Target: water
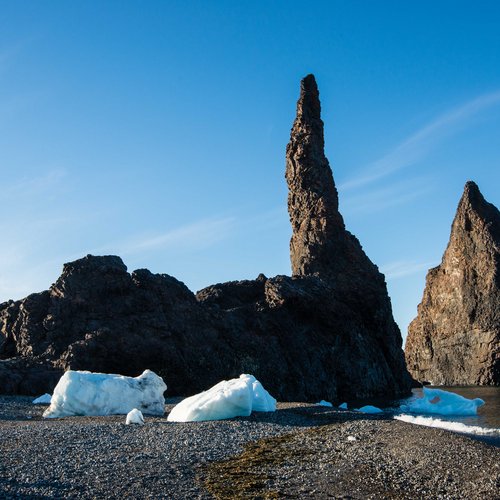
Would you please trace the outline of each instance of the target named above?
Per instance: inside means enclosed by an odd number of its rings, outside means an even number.
[[[424,415],[433,419],[438,419],[447,422],[457,422],[469,426],[475,426],[488,429],[498,429],[494,436],[480,436],[472,434],[467,434],[469,437],[487,442],[500,447],[500,387],[470,386],[455,386],[451,387],[443,386],[427,386],[430,388],[434,388],[456,393],[468,399],[480,398],[486,403],[478,409],[478,414],[474,416],[434,415]],[[372,404],[396,415],[401,414],[399,409],[400,405],[407,403],[410,398],[389,401],[385,399],[377,399],[356,401],[352,401],[348,408],[358,408],[366,404]],[[422,396],[422,389],[413,389],[413,396]]]
[[[443,417],[442,420],[454,421],[463,423],[467,425],[475,425],[488,428],[500,428],[500,387],[471,386],[463,387],[455,387],[438,386],[440,387],[428,386],[431,388],[441,389],[458,394],[469,399],[479,398],[485,401],[485,405],[479,407],[477,416],[463,416],[465,417],[455,416]],[[421,395],[422,389],[415,389],[414,393]]]
[[[485,441],[496,446],[500,446],[500,391],[500,387],[470,386],[455,386],[451,387],[443,386],[429,386],[429,388],[441,389],[458,394],[468,399],[480,398],[486,403],[478,409],[478,414],[474,416],[434,415],[429,415],[433,418],[437,418],[443,421],[452,422],[458,422],[468,426],[476,426],[489,429],[499,429],[499,434],[495,437],[470,436],[474,438]],[[409,397],[390,404],[396,413],[397,407],[407,402]],[[422,389],[413,389],[413,394],[417,396],[422,396]]]

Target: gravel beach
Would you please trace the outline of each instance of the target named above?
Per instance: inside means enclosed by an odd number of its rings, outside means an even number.
[[[283,496],[306,498],[450,498],[485,499],[500,498],[500,449],[493,446],[442,430],[412,425],[385,417],[370,416],[299,403],[279,403],[277,412],[224,421],[196,423],[169,423],[165,417],[147,417],[145,426],[124,425],[125,416],[93,417],[72,417],[45,421],[41,416],[46,406],[31,405],[32,397],[0,397],[0,498],[275,498]],[[175,401],[168,401],[167,413]]]

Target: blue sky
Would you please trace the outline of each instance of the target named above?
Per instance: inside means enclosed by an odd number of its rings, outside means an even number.
[[[60,2],[0,1],[0,147],[1,199],[0,301],[45,289],[59,276],[63,263],[88,254],[120,254],[130,270],[143,267],[173,275],[195,290],[216,282],[290,273],[288,245],[291,230],[287,215],[284,157],[302,76],[314,72],[321,92],[327,153],[339,191],[340,207],[349,230],[357,235],[370,258],[385,272],[395,316],[404,334],[421,298],[427,269],[439,263],[448,239],[450,226],[465,181],[475,179],[488,201],[500,206],[500,2],[492,1],[386,2],[328,1],[322,2],[148,1],[88,1]]]

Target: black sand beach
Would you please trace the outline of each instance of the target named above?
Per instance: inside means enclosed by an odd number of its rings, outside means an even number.
[[[0,397],[0,497],[5,498],[239,498],[268,498],[289,497],[312,498],[499,498],[500,472],[500,450],[490,445],[442,430],[412,425],[382,417],[363,415],[299,403],[281,403],[277,412],[224,421],[180,424],[167,422],[166,417],[146,417],[146,426],[125,426],[125,416],[95,417],[74,417],[52,420],[40,418],[45,406],[33,406],[31,397]],[[166,404],[167,413],[173,404]]]

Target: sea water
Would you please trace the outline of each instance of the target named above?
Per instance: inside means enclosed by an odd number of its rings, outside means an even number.
[[[473,438],[481,440],[500,447],[500,387],[470,386],[455,386],[451,387],[443,386],[428,386],[426,387],[449,391],[460,395],[468,399],[480,398],[486,403],[478,408],[478,414],[474,416],[446,415],[421,415],[431,420],[440,420],[446,422],[456,422],[468,426],[478,427],[492,430],[489,436],[483,436],[471,433],[463,433]],[[368,400],[350,401],[349,408],[358,408],[363,405],[370,404],[377,406],[386,412],[395,416],[404,413],[400,410],[400,406],[407,404],[410,398],[406,398],[395,400],[389,400],[381,398],[375,398]],[[421,397],[424,391],[421,389],[413,389],[411,397]],[[453,430],[453,426],[450,426],[450,430]]]
[[[477,415],[473,416],[447,415],[427,415],[430,417],[446,422],[457,422],[465,425],[497,430],[493,435],[485,436],[472,435],[470,436],[500,447],[500,387],[470,386],[455,386],[451,387],[443,386],[427,386],[433,388],[444,390],[458,394],[468,399],[480,398],[486,403],[479,407]],[[399,406],[407,403],[409,398],[405,398],[390,405],[392,411],[396,413]],[[422,397],[422,389],[413,389],[413,396]]]

